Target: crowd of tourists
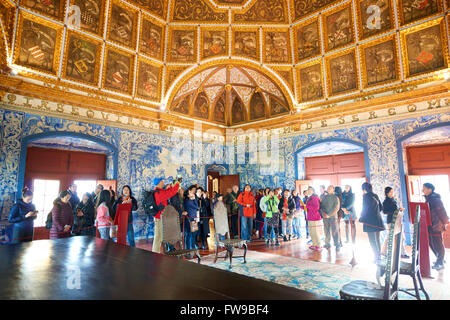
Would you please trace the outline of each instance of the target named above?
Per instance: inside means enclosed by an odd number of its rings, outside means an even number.
[[[166,206],[170,204],[177,210],[180,216],[180,231],[184,234],[185,249],[207,249],[210,232],[210,222],[218,202],[223,202],[228,212],[230,228],[230,236],[248,241],[264,240],[267,246],[280,246],[280,240],[287,242],[304,237],[312,251],[332,248],[332,242],[337,253],[343,246],[340,227],[343,220],[345,227],[345,241],[355,243],[357,222],[363,223],[363,231],[367,233],[376,262],[386,253],[387,241],[382,244],[380,240],[380,233],[389,228],[395,210],[403,211],[395,199],[394,189],[386,186],[383,203],[372,189],[372,185],[366,182],[362,186],[363,195],[362,210],[358,220],[355,209],[355,195],[348,184],[343,188],[336,186],[321,186],[319,195],[311,185],[300,195],[297,190],[285,190],[281,188],[252,190],[250,185],[246,185],[242,192],[237,185],[227,190],[225,196],[214,191],[210,200],[208,192],[198,185],[191,185],[186,190],[181,187],[182,179],[176,179],[170,184],[164,184],[164,178],[154,178],[153,182],[154,188],[154,200],[159,209],[153,217],[154,227],[153,252],[161,253],[162,231],[161,216]],[[127,239],[130,246],[135,246],[133,222],[133,214],[138,208],[138,202],[134,197],[130,186],[126,185],[122,187],[121,194],[117,196],[113,190],[104,188],[100,183],[92,193],[86,193],[79,200],[76,185],[72,184],[68,189],[61,192],[58,198],[54,200],[52,209],[47,218],[46,226],[50,231],[50,239],[66,238],[75,235],[95,235],[97,229],[101,239],[111,239],[111,228],[114,224],[118,204],[131,204],[128,218]],[[434,192],[435,188],[431,183],[425,183],[422,190],[426,201],[429,204],[432,224],[429,228],[430,246],[437,258],[433,268],[439,270],[444,268],[445,251],[442,234],[446,229],[449,219],[439,194]],[[32,240],[34,227],[33,222],[38,213],[32,203],[33,192],[25,187],[20,198],[10,211],[9,222],[14,223],[13,243]],[[319,229],[323,227],[324,243],[322,247]],[[404,246],[402,240],[402,258],[408,258]],[[386,225],[382,217],[382,214],[386,215]]]

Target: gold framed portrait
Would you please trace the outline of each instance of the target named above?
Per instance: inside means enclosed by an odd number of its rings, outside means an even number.
[[[94,86],[98,86],[99,74],[99,70],[101,65],[100,61],[103,47],[103,43],[97,39],[91,38],[81,33],[70,30],[69,29],[66,38],[62,77],[66,79]]]
[[[255,27],[232,27],[232,43],[231,47],[233,56],[249,58],[260,62],[260,37],[259,28]]]
[[[149,16],[142,14],[140,33],[139,46],[139,50],[141,53],[158,60],[163,60],[164,49],[165,29],[165,25]]]
[[[392,0],[359,0],[356,4],[356,10],[358,18],[357,23],[359,39],[367,39],[380,34],[385,33],[395,28],[395,20]]]
[[[289,28],[264,28],[263,31],[263,59],[264,63],[273,64],[288,64],[292,63],[290,45],[290,35]]]
[[[294,27],[294,48],[295,62],[299,62],[304,60],[313,58],[319,56],[321,53],[321,46],[320,23],[318,16],[311,19],[305,21],[299,24]]]
[[[356,52],[355,48],[351,48],[336,53],[325,58],[327,84],[328,96],[333,96],[350,93],[359,90],[359,73],[356,61]]]
[[[296,67],[296,71],[298,86],[297,94],[298,96],[298,102],[300,103],[323,99],[325,93],[323,73],[323,68],[322,59],[320,58],[308,62]]]
[[[364,88],[396,82],[400,79],[400,70],[398,54],[398,47],[395,33],[364,44],[360,46],[360,52],[362,68],[361,72]]]
[[[124,46],[133,50],[137,49],[136,48],[137,30],[139,15],[139,11],[132,7],[120,1],[116,0],[110,0],[108,22],[107,39],[117,44]]]
[[[400,31],[401,39],[403,59],[403,68],[405,77],[412,77],[431,73],[443,69],[448,68],[449,62],[449,54],[445,27],[443,18],[439,18],[417,26]]]
[[[136,89],[135,89],[137,97],[150,100],[150,101],[159,102],[161,99],[162,82],[163,70],[163,65],[143,58],[139,56],[138,61],[137,76]]]
[[[228,32],[228,28],[224,27],[201,27],[200,53],[201,59],[204,59],[221,56],[228,56],[228,42],[229,37]]]
[[[102,88],[112,91],[124,94],[132,95],[133,86],[134,66],[135,57],[133,54],[119,48],[114,47],[108,44],[105,49],[103,74],[102,77]]]
[[[171,26],[169,30],[168,61],[172,62],[185,63],[192,63],[197,62],[197,26]]]
[[[339,6],[323,14],[322,19],[324,43],[324,49],[326,53],[352,44],[355,42],[355,35],[352,2]]]
[[[13,63],[39,72],[52,75],[57,76],[59,71],[59,67],[63,26],[49,21],[26,12],[20,11],[19,15],[14,52]]]

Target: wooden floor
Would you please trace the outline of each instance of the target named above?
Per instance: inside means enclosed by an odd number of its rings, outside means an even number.
[[[280,246],[267,246],[263,240],[254,239],[248,245],[249,250],[269,253],[279,255],[314,261],[325,262],[342,265],[349,265],[354,253],[356,262],[360,266],[369,266],[373,264],[373,254],[366,234],[359,229],[357,233],[356,243],[353,250],[351,244],[345,243],[345,236],[343,239],[343,247],[337,255],[334,247],[328,250],[324,249],[320,252],[310,250],[306,240],[304,238],[297,240],[292,240],[285,243],[280,237]],[[438,272],[432,269],[431,274],[433,280],[450,285],[450,249],[446,249],[446,261],[449,261],[446,265],[445,269]],[[211,237],[208,238],[208,250],[200,250],[200,254],[203,256],[215,253],[214,227],[211,223]],[[138,241],[137,247],[147,250],[152,250],[152,239],[145,241]],[[436,259],[430,249],[430,259],[433,264]],[[407,246],[406,249],[409,254],[411,248]]]

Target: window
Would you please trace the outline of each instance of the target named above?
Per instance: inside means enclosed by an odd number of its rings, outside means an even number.
[[[97,182],[96,180],[75,180],[74,183],[77,187],[77,194],[80,199],[80,201],[85,193],[90,193],[94,192]]]
[[[33,193],[34,191],[33,201],[38,211],[38,215],[34,223],[35,227],[40,227],[44,226],[47,218],[48,213],[52,210],[53,206],[53,201],[59,196],[60,180],[50,180],[34,179],[33,182]]]

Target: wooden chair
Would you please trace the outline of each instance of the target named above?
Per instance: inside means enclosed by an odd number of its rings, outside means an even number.
[[[420,295],[420,290],[424,293],[426,300],[430,300],[429,296],[424,287],[420,271],[420,258],[419,254],[420,234],[420,206],[417,206],[415,216],[413,228],[412,258],[411,262],[401,261],[400,264],[400,275],[407,275],[411,276],[413,280],[414,288],[409,289],[403,288],[398,289],[412,296],[416,297],[416,299],[421,300]],[[386,263],[383,261],[379,264],[382,266]],[[417,281],[418,280],[420,285],[420,289],[419,289]],[[410,292],[414,290],[414,294]]]
[[[221,258],[225,259],[229,258],[230,263],[229,266],[230,270],[232,267],[232,261],[234,248],[238,247],[240,248],[244,248],[244,256],[235,256],[235,258],[243,258],[246,264],[246,260],[247,246],[246,241],[239,238],[235,239],[230,239],[230,234],[228,220],[227,210],[225,206],[222,202],[219,202],[214,209],[213,217],[215,229],[216,253],[214,263],[216,263],[217,259]],[[222,257],[219,257],[219,248],[226,248],[226,255]],[[226,237],[222,241],[222,236]]]
[[[201,258],[199,254],[198,249],[184,249],[183,246],[181,233],[180,226],[180,219],[179,214],[173,206],[169,205],[165,207],[165,208],[161,216],[162,222],[163,251],[165,255],[172,256],[179,258],[187,254],[192,253],[196,256],[199,264],[201,262]],[[174,250],[168,250],[169,244],[175,248]],[[177,244],[178,244],[179,249],[176,249]]]
[[[350,300],[398,300],[398,280],[400,260],[400,251],[402,228],[402,216],[404,215],[397,210],[394,214],[391,226],[389,232],[388,249],[385,267],[378,266],[377,274],[385,275],[384,287],[380,287],[377,283],[359,280],[353,281],[343,286],[340,292],[341,299]]]

